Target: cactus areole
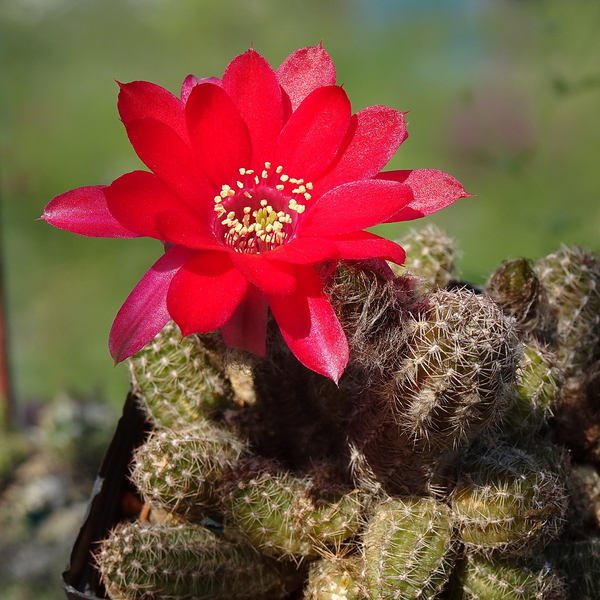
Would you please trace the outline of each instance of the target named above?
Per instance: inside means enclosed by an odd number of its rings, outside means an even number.
[[[132,355],[148,343],[172,318],[186,335],[220,329],[227,344],[265,356],[267,315],[269,307],[290,349],[304,365],[337,381],[348,363],[347,339],[326,295],[318,264],[331,260],[377,258],[403,263],[403,248],[363,229],[385,222],[409,220],[432,213],[467,195],[455,178],[434,169],[380,172],[407,136],[403,112],[383,106],[370,106],[353,115],[346,91],[337,85],[334,63],[321,46],[295,50],[276,71],[253,48],[232,60],[221,79],[187,76],[179,98],[155,84],[139,81],[122,85],[117,106],[133,148],[149,171],[138,170],[121,176],[108,186],[87,186],[59,195],[48,204],[42,218],[56,227],[85,236],[131,238],[145,235],[163,242],[166,250],[133,290],[116,317],[110,336],[110,352],[117,363]]]

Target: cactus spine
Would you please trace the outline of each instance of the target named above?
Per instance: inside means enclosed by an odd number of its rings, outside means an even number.
[[[315,561],[311,565],[309,571],[307,585],[305,592],[305,600],[366,600],[367,596],[360,578],[360,565],[358,560],[354,558],[343,558],[334,556]]]

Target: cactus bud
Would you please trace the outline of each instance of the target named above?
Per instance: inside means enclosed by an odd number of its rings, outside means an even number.
[[[171,526],[150,525],[146,523],[134,522],[120,525],[101,544],[95,558],[100,571],[102,580],[111,598],[126,598],[130,600],[185,600],[191,598],[199,600],[249,600],[256,598],[275,600],[285,597],[287,592],[286,585],[290,578],[290,566],[258,554],[250,547],[220,538],[201,526],[186,524]]]
[[[211,355],[194,335],[183,338],[175,322],[170,322],[154,339],[128,361],[131,381],[140,399],[141,407],[146,413],[150,421],[159,426],[174,428],[192,425],[208,413],[224,408],[232,393],[230,383]]]
[[[235,437],[233,433],[205,420],[201,425],[178,430],[163,429],[153,432],[149,438],[135,453],[132,479],[147,503],[151,506],[164,508],[192,520],[200,520],[204,515],[207,508],[213,508],[217,503],[214,487],[225,471],[233,467],[245,450],[245,444]]]
[[[454,251],[455,241],[447,236],[435,225],[431,224],[417,231],[412,230],[398,242],[404,249],[406,253],[406,258],[403,266],[392,265],[392,268],[397,275],[409,274],[418,276],[421,280],[416,289],[423,293],[445,287],[450,282],[454,266]]]
[[[544,331],[549,327],[550,313],[546,300],[545,292],[529,260],[523,258],[515,260],[506,261],[493,273],[486,284],[486,290],[492,299],[500,305],[505,314],[514,317],[521,330],[526,331],[540,330]]]
[[[493,446],[476,448],[466,457],[464,470],[450,497],[454,522],[460,530],[460,537],[469,549],[482,553],[503,552],[504,556],[527,555],[537,546],[542,545],[556,537],[561,531],[568,503],[568,499],[564,484],[559,476],[530,454],[504,443],[498,443]]]
[[[305,600],[366,600],[366,596],[360,581],[360,564],[358,560],[353,558],[334,557],[314,561],[310,566],[307,585],[304,596]]]
[[[407,598],[425,600],[434,598],[446,582],[454,562],[455,550],[451,538],[451,526],[449,510],[447,506],[429,498],[420,499],[410,498],[402,500],[397,498],[387,498],[374,507],[373,515],[367,525],[364,535],[364,579],[369,599],[374,600],[399,600]]]

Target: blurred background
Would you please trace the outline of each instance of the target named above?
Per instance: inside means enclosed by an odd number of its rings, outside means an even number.
[[[128,142],[116,109],[117,81],[150,80],[178,94],[185,75],[221,76],[229,60],[252,45],[275,66],[295,49],[322,41],[356,110],[378,103],[408,112],[409,137],[387,168],[439,168],[457,177],[474,196],[422,221],[381,227],[378,232],[392,238],[432,221],[458,240],[462,253],[459,268],[465,280],[480,284],[503,259],[523,256],[535,259],[555,250],[562,241],[600,252],[600,3],[595,0],[364,0],[222,0],[0,0],[0,241],[8,354],[15,421],[28,436],[8,431],[0,448],[0,485],[6,490],[0,502],[0,526],[11,534],[0,550],[0,558],[11,558],[0,570],[0,596],[18,600],[63,598],[57,581],[85,507],[90,479],[113,429],[128,386],[125,366],[113,367],[106,341],[114,315],[131,289],[162,251],[155,241],[90,239],[62,232],[36,220],[51,197],[80,186],[102,184],[141,166]],[[51,478],[31,493],[30,505],[23,502],[24,487],[34,478]],[[33,452],[46,456],[45,464],[31,466]]]

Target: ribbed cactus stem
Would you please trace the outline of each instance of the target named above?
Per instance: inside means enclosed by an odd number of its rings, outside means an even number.
[[[282,599],[286,594],[286,583],[293,574],[291,566],[258,554],[249,546],[219,538],[204,527],[186,524],[174,526],[150,525],[146,523],[135,522],[119,525],[101,544],[95,556],[102,580],[111,598],[126,598],[130,600],[250,600],[258,598],[269,600]]]
[[[549,564],[537,569],[517,565],[505,560],[490,560],[484,557],[475,555],[468,555],[459,570],[459,580],[463,593],[464,600],[568,600],[567,589],[565,582]]]
[[[558,251],[538,261],[535,266],[535,271],[547,293],[548,301],[555,314],[557,320],[558,352],[559,361],[568,376],[588,363],[599,338],[600,308],[600,262],[596,256],[587,253],[579,248],[562,246]]]
[[[414,441],[416,448],[445,450],[463,445],[502,414],[507,405],[515,378],[519,354],[519,340],[511,323],[490,299],[463,290],[454,292],[440,290],[427,296],[428,309],[410,325],[411,333],[403,361],[395,377],[395,385],[391,392],[399,425]]]
[[[551,415],[560,391],[561,379],[556,356],[534,338],[530,338],[525,343],[524,352],[519,365],[519,373],[512,404],[506,414],[501,427],[504,433],[516,438],[526,439],[537,432],[544,426]]]
[[[435,225],[430,224],[420,230],[412,230],[397,242],[405,249],[406,257],[404,264],[400,266],[393,264],[392,268],[397,275],[409,274],[416,276],[421,280],[416,289],[423,293],[445,287],[450,282],[454,268],[455,241],[446,235]]]
[[[206,509],[215,507],[218,501],[215,495],[215,486],[225,472],[232,468],[246,449],[244,442],[238,439],[234,433],[205,420],[196,426],[178,430],[162,429],[153,432],[149,438],[135,453],[132,479],[145,500],[149,505],[182,515],[191,520],[199,520],[206,514]]]
[[[489,554],[502,551],[503,556],[527,555],[557,536],[562,529],[568,502],[565,486],[560,475],[549,469],[542,460],[509,444],[497,443],[488,447],[475,447],[466,460],[464,470],[451,496],[453,520],[459,531],[461,540],[473,551]]]
[[[387,498],[375,507],[364,534],[364,578],[369,600],[399,600],[412,599],[425,600],[434,598],[446,582],[455,559],[455,549],[451,539],[452,526],[448,507],[430,498],[410,499]]]
[[[223,409],[232,394],[231,386],[221,367],[212,355],[194,335],[183,338],[175,322],[170,322],[152,341],[128,361],[131,381],[139,397],[141,407],[146,413],[151,422],[159,426],[174,428],[192,425],[211,412]]]
[[[327,547],[338,547],[345,540],[356,534],[359,530],[362,505],[358,492],[353,491],[346,494],[332,495],[317,500],[311,495],[312,481],[309,477],[302,478],[286,473],[273,473],[263,467],[262,460],[255,464],[251,462],[247,468],[242,467],[231,474],[224,490],[224,506],[228,516],[244,533],[251,544],[267,555],[282,557],[313,557]]]
[[[546,556],[566,578],[570,591],[570,598],[574,600],[597,600],[600,596],[600,538],[597,537],[579,541],[569,540],[561,540],[550,545],[545,552]]]

